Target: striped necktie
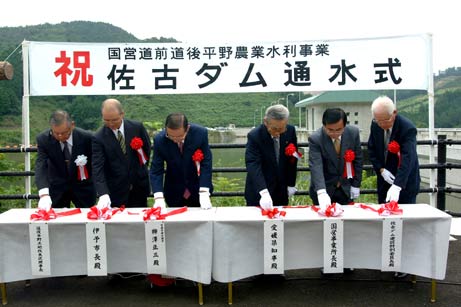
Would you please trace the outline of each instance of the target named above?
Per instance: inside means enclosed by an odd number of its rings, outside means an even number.
[[[126,155],[126,149],[125,140],[123,135],[120,130],[118,130],[117,135],[117,139],[121,147],[122,152]]]

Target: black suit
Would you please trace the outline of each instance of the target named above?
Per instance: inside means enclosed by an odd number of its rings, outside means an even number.
[[[274,142],[265,125],[262,124],[255,128],[248,133],[245,155],[245,159],[247,171],[245,191],[245,198],[248,206],[258,206],[261,197],[259,193],[262,190],[267,188],[273,201],[273,206],[279,206],[288,205],[288,196],[287,187],[290,186],[294,187],[296,183],[296,175],[297,159],[293,157],[290,158],[285,155],[285,149],[291,142],[297,149],[297,139],[295,129],[292,125],[287,125],[287,131],[280,135],[280,145],[279,162],[277,166],[274,148]]]
[[[93,138],[93,173],[96,189],[98,196],[109,194],[112,206],[143,207],[147,206],[147,198],[150,193],[150,189],[148,173],[148,163],[150,155],[150,141],[147,132],[142,124],[138,122],[124,119],[124,134],[126,149],[126,155],[123,153],[119,143],[113,131],[109,128],[105,126],[99,129],[95,134]],[[130,142],[135,137],[141,138],[143,142],[143,150],[147,158],[147,163],[142,165],[140,164],[137,152],[130,147]]]
[[[38,135],[36,139],[38,147],[38,154],[35,166],[35,181],[38,189],[49,188],[49,191],[53,207],[69,207],[71,200],[76,207],[88,208],[94,205],[96,196],[91,173],[92,141],[92,133],[78,128],[74,128],[72,134],[72,152],[68,171],[64,161],[64,157],[60,142],[53,137],[49,128]],[[87,167],[89,179],[84,180],[78,180],[77,167],[74,161],[78,155],[85,155],[87,158]]]
[[[384,203],[386,198],[387,192],[390,186],[383,178],[380,174],[380,169],[384,168],[391,172],[395,177],[394,184],[402,188],[400,193],[398,202],[402,204],[415,203],[420,186],[420,180],[419,165],[416,147],[416,141],[417,129],[410,120],[400,115],[396,115],[390,138],[390,142],[395,141],[400,145],[401,161],[400,168],[398,164],[399,159],[397,154],[387,153],[387,159],[385,159],[384,136],[384,130],[375,123],[371,123],[371,131],[368,142],[368,151],[370,159],[377,176],[378,199],[379,203]]]

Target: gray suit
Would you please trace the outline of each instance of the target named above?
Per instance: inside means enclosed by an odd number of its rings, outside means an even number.
[[[327,134],[322,126],[309,137],[309,164],[311,175],[311,183],[309,193],[315,204],[318,205],[317,196],[316,192],[321,189],[325,189],[330,197],[332,202],[336,202],[333,195],[337,189],[341,189],[350,200],[350,189],[351,185],[355,187],[360,187],[362,176],[362,166],[363,158],[360,140],[359,131],[358,127],[346,125],[343,133],[341,137],[341,149],[339,157],[336,153],[332,140]],[[350,179],[343,176],[345,165],[344,155],[347,149],[355,152],[355,159],[352,164],[355,172],[354,177]]]

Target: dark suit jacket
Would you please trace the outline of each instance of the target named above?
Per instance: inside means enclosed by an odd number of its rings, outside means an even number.
[[[93,173],[96,189],[98,196],[109,194],[113,206],[125,205],[129,207],[134,206],[139,206],[139,204],[130,204],[128,201],[131,193],[136,193],[135,198],[142,199],[147,199],[150,193],[150,189],[148,173],[148,165],[150,154],[150,140],[144,126],[139,122],[124,119],[124,134],[127,154],[125,156],[113,131],[109,128],[104,126],[97,131],[93,138]],[[141,138],[143,142],[143,150],[148,160],[146,164],[141,165],[136,151],[130,147],[130,142],[135,137]]]
[[[316,192],[320,189],[325,189],[331,198],[339,181],[345,194],[350,198],[350,189],[351,185],[355,187],[360,187],[362,178],[363,158],[358,127],[347,125],[341,137],[341,151],[338,159],[332,140],[325,131],[323,127],[314,132],[308,139],[309,145],[309,166],[311,174],[310,194],[311,198],[316,196]],[[355,173],[352,179],[343,178],[345,163],[344,157],[346,150],[352,150],[355,154],[355,159],[353,162],[354,171]]]
[[[70,174],[67,173],[64,157],[59,141],[52,136],[50,128],[38,135],[36,139],[38,147],[38,153],[35,168],[35,180],[38,190],[48,187],[53,207],[61,207],[69,205],[61,202],[63,195],[66,191],[71,191],[72,201],[76,207],[92,207],[95,203],[95,190],[91,176],[92,146],[91,139],[93,134],[79,128],[75,128],[72,133],[73,146],[72,147],[72,157],[70,163]],[[87,158],[87,167],[89,178],[86,180],[78,180],[77,167],[74,162],[78,155],[85,155]]]
[[[165,129],[157,134],[154,139],[152,164],[150,170],[150,178],[153,192],[163,192],[167,204],[171,207],[177,207],[182,206],[183,194],[187,186],[191,194],[189,201],[189,206],[200,206],[199,201],[199,187],[209,187],[210,193],[213,191],[212,180],[212,155],[208,141],[208,133],[207,129],[198,125],[191,124],[183,144],[183,154],[181,154],[178,145],[174,142],[166,137]],[[204,155],[204,159],[200,162],[200,176],[197,175],[197,169],[195,163],[192,159],[192,156],[197,149],[201,149]],[[164,166],[166,163],[166,171]]]
[[[274,206],[279,206],[288,205],[288,199],[287,186],[295,186],[296,182],[296,176],[297,158],[290,158],[285,155],[285,149],[291,142],[297,149],[297,138],[295,129],[292,125],[287,125],[287,131],[280,135],[280,144],[279,165],[276,164],[276,158],[274,150],[273,140],[266,127],[263,124],[251,130],[248,134],[245,154],[245,158],[247,173],[245,191],[245,198],[248,206],[259,206],[260,195],[260,191],[267,188],[273,201]]]
[[[384,203],[390,185],[384,180],[380,174],[380,169],[384,168],[391,172],[395,177],[394,184],[402,188],[399,199],[399,203],[415,203],[417,193],[419,192],[420,182],[419,165],[416,147],[416,140],[417,130],[411,121],[397,113],[391,132],[390,142],[395,141],[400,145],[401,159],[401,166],[398,168],[398,154],[387,153],[387,162],[384,157],[385,150],[384,145],[384,130],[375,123],[371,123],[371,131],[368,142],[368,151],[370,159],[377,176],[378,199],[379,203]]]

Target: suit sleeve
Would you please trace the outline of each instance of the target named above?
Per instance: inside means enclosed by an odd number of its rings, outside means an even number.
[[[201,168],[201,173],[199,179],[200,183],[200,187],[208,187],[212,192],[212,154],[209,145],[208,136],[208,132],[205,128],[203,134],[203,141],[201,145],[201,149],[204,155],[204,159],[202,161],[200,166]]]
[[[149,173],[152,191],[154,193],[159,192],[163,192],[163,181],[165,172],[164,167],[165,160],[162,156],[160,148],[161,144],[160,136],[154,138],[153,150],[153,155]]]
[[[247,138],[247,142],[245,154],[245,158],[246,164],[247,174],[250,178],[250,182],[254,183],[254,190],[257,192],[267,188],[267,187],[261,167],[262,167],[262,154],[261,149],[257,146],[257,142],[254,140],[255,136],[253,134],[249,133]]]
[[[355,154],[354,169],[355,175],[353,178],[352,182],[352,186],[356,187],[360,187],[361,185],[362,178],[363,160],[363,156],[360,138],[360,132],[357,130],[354,134],[354,143],[353,143],[355,146],[354,150]]]
[[[309,166],[311,174],[311,181],[315,191],[322,189],[326,189],[325,180],[323,170],[323,163],[320,143],[319,138],[315,136],[311,136],[308,140],[309,146]]]
[[[384,162],[379,157],[377,142],[376,137],[376,130],[373,126],[373,124],[372,124],[370,129],[370,133],[367,145],[368,149],[368,153],[370,161],[376,174],[379,175],[380,173],[380,169],[385,167]]]
[[[105,158],[104,147],[100,140],[96,136],[92,136],[92,169],[94,182],[97,194],[99,196],[106,194],[109,194],[109,190],[107,186],[104,169],[105,165]]]
[[[35,182],[38,190],[49,187],[48,174],[47,176],[48,162],[49,157],[48,152],[45,145],[42,141],[39,135],[36,139],[38,148],[37,155],[35,166]]]
[[[400,140],[400,144],[401,162],[400,167],[395,175],[394,184],[400,187],[405,188],[407,184],[408,179],[411,169],[415,164],[415,160],[417,159],[416,142],[417,129],[413,127],[406,130]]]

